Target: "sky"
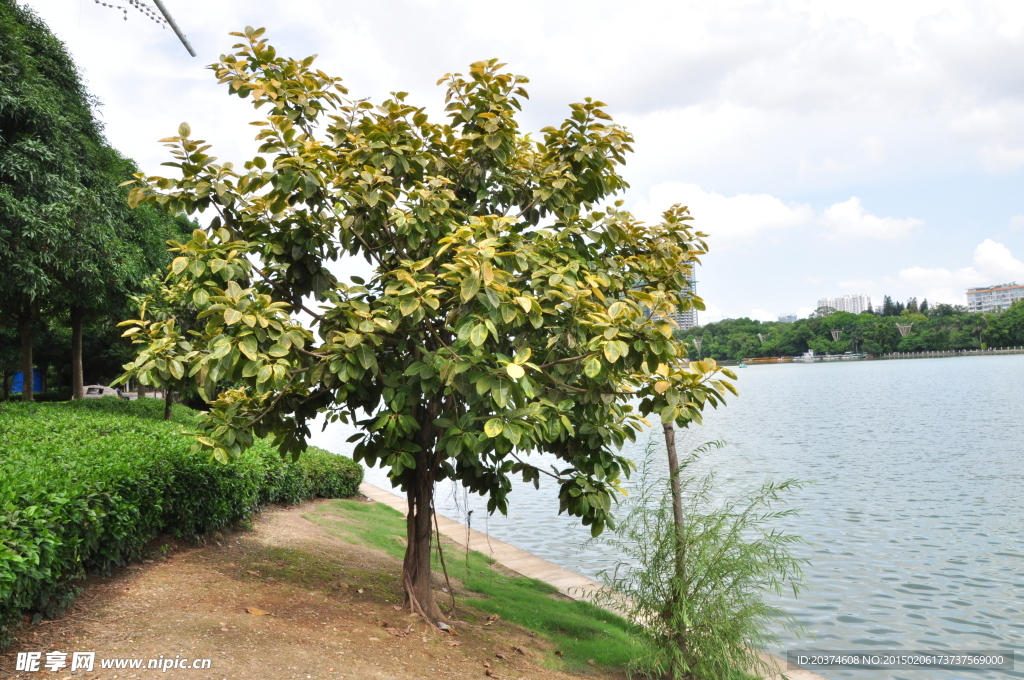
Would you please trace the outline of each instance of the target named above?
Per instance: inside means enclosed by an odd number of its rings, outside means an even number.
[[[964,305],[966,288],[1024,280],[1024,83],[1024,2],[1014,1],[904,0],[686,1],[521,0],[511,3],[447,0],[288,0],[164,0],[199,55],[191,58],[172,32],[145,17],[123,0],[26,0],[67,45],[97,99],[110,142],[150,174],[167,174],[168,152],[158,143],[185,120],[222,161],[242,161],[255,155],[253,109],[219,85],[207,67],[237,41],[227,33],[261,25],[280,53],[296,57],[318,54],[318,67],[345,80],[352,96],[381,100],[394,90],[410,92],[410,101],[440,116],[444,97],[438,78],[494,56],[531,81],[522,127],[535,131],[566,118],[569,103],[594,96],[637,138],[624,173],[631,186],[622,199],[640,218],[654,220],[675,202],[689,206],[698,227],[709,234],[710,251],[697,273],[697,290],[708,306],[701,323],[744,316],[768,321],[787,313],[809,314],[819,298],[862,293],[879,305],[883,295]],[[362,262],[344,262],[338,272],[363,273]]]

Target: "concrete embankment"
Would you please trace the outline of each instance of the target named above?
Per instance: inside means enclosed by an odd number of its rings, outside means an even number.
[[[505,568],[527,577],[548,583],[558,589],[563,595],[576,599],[588,599],[603,587],[600,583],[552,563],[439,514],[437,518],[439,532],[459,545],[487,555]],[[408,511],[406,499],[368,483],[360,485],[360,492],[366,497],[389,506],[404,514]],[[763,653],[763,657],[776,669],[776,673],[765,680],[780,680],[784,674],[791,680],[827,680],[821,676],[804,669],[787,670],[785,660]]]

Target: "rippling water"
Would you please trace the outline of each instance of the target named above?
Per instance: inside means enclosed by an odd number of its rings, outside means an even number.
[[[779,601],[812,632],[806,640],[787,639],[781,649],[888,650],[1024,650],[1024,355],[817,364],[752,366],[739,371],[740,395],[685,435],[681,450],[717,438],[729,444],[700,463],[717,470],[723,492],[751,487],[767,480],[795,477],[812,483],[789,498],[801,512],[779,525],[809,541],[797,552],[811,561],[805,570],[806,586],[798,598]],[[575,521],[557,515],[556,489],[542,484],[540,491],[520,484],[511,494],[509,516],[487,517],[483,501],[449,487],[439,487],[439,511],[464,523],[470,508],[473,527],[590,577],[614,564],[612,549],[599,543],[580,549],[590,533]],[[829,678],[934,679],[1024,677],[1024,660],[1015,671],[829,671]],[[317,437],[314,443],[339,453],[349,452],[349,429],[335,426]],[[367,480],[386,489],[391,487],[382,470],[368,470]],[[639,459],[646,441],[641,441],[626,453]],[[652,432],[655,446],[663,450],[659,430]]]

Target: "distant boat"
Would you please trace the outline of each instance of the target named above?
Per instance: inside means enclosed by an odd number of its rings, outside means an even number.
[[[741,362],[738,366],[738,368],[743,368],[747,367],[747,364],[743,362]]]

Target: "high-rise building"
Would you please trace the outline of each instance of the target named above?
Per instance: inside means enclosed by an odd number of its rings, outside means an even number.
[[[785,314],[778,316],[778,322],[793,323],[797,320],[797,314]]]
[[[1024,286],[1012,282],[988,287],[971,288],[966,291],[968,303],[967,307],[969,312],[982,312],[1001,311],[1017,300],[1024,299]]]
[[[871,307],[871,301],[870,297],[862,294],[853,294],[840,297],[819,299],[817,305],[818,309],[824,307],[856,314],[866,311]]]
[[[675,313],[667,316],[677,323],[679,330],[685,330],[699,325],[698,320],[698,314],[696,309],[692,308],[686,310],[680,310]],[[689,291],[690,295],[695,295],[696,287],[695,289],[696,282],[694,272],[692,271],[685,275],[689,285]]]

